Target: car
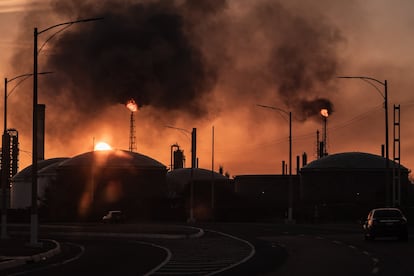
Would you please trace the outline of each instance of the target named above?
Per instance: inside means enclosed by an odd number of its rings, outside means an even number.
[[[373,240],[378,237],[396,237],[400,240],[407,240],[408,238],[407,219],[399,208],[375,208],[370,211],[363,225],[365,240]]]
[[[124,213],[123,215],[122,211],[116,210],[112,210],[114,211],[109,211],[104,217],[103,215],[102,221],[105,223],[115,223],[122,222],[125,218]]]

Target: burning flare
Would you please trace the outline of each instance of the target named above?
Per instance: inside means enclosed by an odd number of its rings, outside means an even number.
[[[324,117],[328,117],[329,113],[328,115],[328,109],[321,109],[320,114]]]
[[[131,99],[126,103],[126,107],[132,112],[136,112],[138,110],[138,106],[134,100],[135,99]]]

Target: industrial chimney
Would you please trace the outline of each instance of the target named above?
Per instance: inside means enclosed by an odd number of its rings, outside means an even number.
[[[126,103],[126,107],[131,111],[130,116],[130,123],[129,142],[129,151],[131,152],[135,152],[137,149],[136,143],[135,128],[135,120],[134,113],[138,111],[138,106],[134,100],[135,99],[131,99]]]
[[[321,153],[321,158],[322,156],[326,156],[328,155],[327,150],[327,119],[329,114],[328,113],[328,109],[321,109],[320,113],[322,117],[323,121],[323,126],[322,141],[321,148],[320,148],[322,155]]]

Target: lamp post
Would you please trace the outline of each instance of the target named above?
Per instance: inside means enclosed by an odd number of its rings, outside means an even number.
[[[196,128],[193,128],[191,132],[185,129],[171,126],[165,126],[168,128],[179,130],[187,134],[191,134],[191,162],[190,183],[190,212],[188,222],[192,223],[193,222],[195,221],[194,214],[194,168],[196,168],[196,161],[197,157],[196,150],[196,143],[197,145],[196,138]]]
[[[288,115],[289,119],[289,186],[288,191],[289,189],[288,202],[288,215],[287,222],[292,224],[293,220],[293,189],[292,168],[292,112],[288,112],[282,109],[276,107],[263,105],[257,105],[260,107],[276,110],[285,114]]]
[[[23,74],[10,79],[5,78],[4,81],[4,129],[2,139],[2,154],[1,152],[2,160],[1,180],[2,186],[2,216],[1,221],[2,225],[1,230],[1,239],[6,239],[7,237],[7,201],[8,201],[7,192],[10,188],[9,177],[10,158],[9,145],[9,141],[10,139],[7,130],[7,102],[8,96],[10,96],[17,87],[21,83],[33,75],[31,72],[27,74]],[[21,78],[23,78],[11,90],[8,94],[8,83]],[[48,74],[53,72],[41,72],[37,74]]]
[[[389,146],[388,123],[388,97],[387,80],[381,81],[377,79],[371,77],[361,76],[339,76],[336,78],[351,79],[359,79],[363,80],[367,82],[377,90],[384,100],[385,122],[385,159],[386,175],[385,179],[386,183],[385,182],[386,205],[389,206],[391,205],[390,194],[389,189],[390,191],[389,175],[388,177],[389,171]],[[382,85],[384,88],[384,92],[382,93],[377,86],[372,82]]]
[[[31,207],[31,231],[30,244],[36,246],[38,245],[38,223],[37,188],[37,168],[38,154],[37,143],[38,139],[37,135],[38,123],[37,125],[38,102],[38,53],[38,37],[39,35],[57,27],[62,26],[68,25],[67,27],[77,23],[81,23],[100,20],[104,18],[91,18],[87,19],[82,19],[74,21],[71,21],[53,25],[40,31],[36,28],[34,28],[34,50],[33,54],[34,58],[33,69],[33,113],[32,148],[32,183],[31,200],[32,198]],[[54,36],[57,32],[49,37],[45,42],[42,47]]]

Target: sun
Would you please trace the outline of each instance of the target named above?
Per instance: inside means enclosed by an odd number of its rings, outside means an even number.
[[[112,150],[112,147],[108,144],[104,142],[99,142],[95,145],[94,150],[97,151]]]

